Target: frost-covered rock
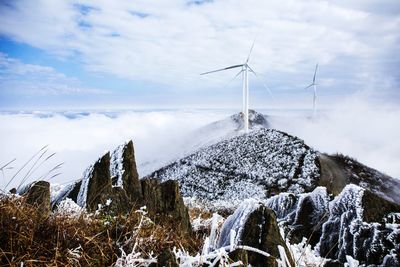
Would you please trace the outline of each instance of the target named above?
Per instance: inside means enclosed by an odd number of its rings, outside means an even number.
[[[85,170],[81,179],[73,184],[65,186],[52,195],[52,203],[54,209],[63,200],[69,198],[76,202],[79,206],[83,207],[91,211],[97,210],[99,206],[106,207],[106,209],[114,213],[128,213],[132,207],[133,203],[141,203],[143,197],[140,182],[138,176],[134,154],[134,150],[132,141],[130,141],[120,146],[111,153],[107,153]]]
[[[294,266],[294,262],[284,240],[282,238],[274,212],[261,203],[256,200],[246,200],[241,204],[231,216],[229,216],[222,226],[220,237],[218,243],[218,247],[233,246],[246,246],[270,254],[269,258],[254,251],[247,250],[236,253],[239,259],[245,257],[247,262],[253,266],[278,266],[277,259],[282,259],[282,254],[284,254],[291,266]]]
[[[400,223],[386,223],[391,219],[390,212],[400,212],[400,206],[390,202],[365,189],[355,185],[348,185],[343,190],[329,205],[329,216],[326,222],[322,226],[322,234],[316,248],[320,255],[324,255],[345,262],[347,254],[362,263],[382,265],[384,261],[384,257],[388,258],[394,252],[400,254]]]
[[[318,187],[310,193],[295,194],[282,193],[265,201],[266,205],[275,211],[279,221],[286,231],[288,237],[292,243],[300,243],[303,237],[308,239],[308,243],[314,247],[318,256],[338,260],[344,264],[347,260],[346,256],[350,256],[362,264],[381,264],[385,266],[394,266],[389,264],[384,265],[385,260],[392,262],[398,258],[392,256],[400,254],[400,219],[397,215],[400,210],[400,206],[356,185],[351,184],[346,186],[340,194],[333,198],[328,195],[325,187]]]
[[[270,129],[261,128],[253,131],[248,134],[243,134],[204,148],[153,173],[149,176],[163,180],[176,180],[180,182],[182,194],[186,196],[195,197],[215,204],[219,201],[224,201],[232,206],[238,205],[243,199],[252,198],[262,199],[279,192],[289,192],[298,193],[310,191],[315,187],[319,177],[319,169],[317,163],[317,153],[301,140],[285,133]]]

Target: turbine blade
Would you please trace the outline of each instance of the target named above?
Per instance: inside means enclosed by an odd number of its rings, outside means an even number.
[[[313,78],[313,84],[315,84],[317,70],[318,68],[318,64],[317,62],[315,69],[314,75]]]
[[[253,49],[256,41],[257,37],[256,37],[253,42],[247,58],[246,61],[246,65],[248,63]]]
[[[265,89],[267,89],[268,92],[273,100],[274,101],[276,101],[275,97],[273,96],[272,92],[268,86],[266,84],[263,79],[261,79],[255,71],[248,65],[246,66],[249,68],[250,72],[252,72],[256,77],[262,84]]]
[[[228,67],[220,69],[215,70],[202,73],[199,75],[203,75],[212,73],[226,70],[235,68],[240,67],[241,67],[245,64],[238,64],[240,65],[235,65]]]
[[[315,84],[313,83],[304,88],[305,89],[307,89],[313,86]]]
[[[228,87],[230,83],[231,84],[243,71],[244,70],[240,70],[235,76],[226,83],[223,87],[224,88]]]

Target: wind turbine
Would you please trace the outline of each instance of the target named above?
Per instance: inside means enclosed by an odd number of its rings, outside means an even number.
[[[200,75],[204,75],[216,72],[223,71],[236,68],[241,68],[241,70],[236,74],[235,78],[242,74],[242,79],[243,97],[242,110],[244,122],[244,129],[246,133],[249,131],[249,80],[248,73],[251,72],[258,78],[258,76],[256,72],[250,67],[248,63],[253,49],[254,47],[255,41],[254,41],[251,47],[250,51],[246,60],[244,63],[231,66],[224,68],[206,72],[200,74]],[[272,95],[270,91],[265,85],[263,82],[263,85],[269,92]]]
[[[307,89],[311,87],[313,87],[313,92],[314,90],[313,97],[313,117],[315,117],[316,113],[316,97],[317,92],[316,75],[318,67],[318,62],[316,65],[314,74],[312,83],[306,87],[304,88]]]

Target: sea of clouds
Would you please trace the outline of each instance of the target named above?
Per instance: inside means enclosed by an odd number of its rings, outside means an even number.
[[[48,154],[57,153],[41,166],[29,178],[38,177],[59,163],[64,163],[61,169],[61,174],[53,179],[53,182],[66,183],[80,178],[84,170],[107,151],[111,150],[130,139],[134,141],[136,156],[140,174],[145,174],[147,165],[156,166],[155,161],[165,163],[177,156],[189,146],[187,142],[196,141],[187,138],[193,131],[214,121],[223,119],[234,113],[234,110],[159,110],[143,111],[37,112],[1,112],[0,117],[0,138],[1,142],[0,167],[15,158],[16,160],[10,164],[13,169],[3,169],[0,185],[3,188],[19,169],[43,146],[48,145]],[[319,111],[317,118],[311,119],[312,111],[286,110],[258,110],[268,115],[271,126],[297,136],[305,140],[307,144],[322,152],[333,153],[339,152],[353,157],[367,165],[394,177],[400,178],[400,144],[399,140],[400,126],[400,108],[395,106],[372,104],[367,101],[350,99],[328,110]],[[29,170],[27,165],[16,177],[9,187],[17,185]]]

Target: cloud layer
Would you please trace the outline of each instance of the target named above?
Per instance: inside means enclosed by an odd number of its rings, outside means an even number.
[[[17,157],[13,165],[15,169],[6,172],[1,185],[38,150],[45,145],[49,145],[51,152],[56,152],[56,155],[37,172],[44,172],[59,163],[63,162],[62,175],[56,178],[55,182],[66,182],[80,178],[83,171],[107,150],[111,150],[128,139],[133,139],[140,173],[148,169],[148,165],[156,165],[187,151],[191,143],[196,143],[200,140],[188,140],[193,131],[211,122],[222,119],[232,114],[232,111],[197,110],[193,111],[177,110],[173,111],[158,111],[88,112],[81,113],[73,112],[56,113],[46,112],[11,114],[0,114],[0,129],[1,143],[0,166]],[[334,110],[320,112],[317,120],[309,120],[307,111],[267,110],[272,127],[300,137],[309,145],[322,152],[346,154],[367,165],[394,177],[400,178],[400,144],[398,140],[400,110],[398,106],[383,106],[372,104],[363,98],[346,100]],[[202,139],[211,138],[213,133],[203,133]]]

